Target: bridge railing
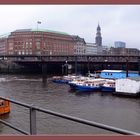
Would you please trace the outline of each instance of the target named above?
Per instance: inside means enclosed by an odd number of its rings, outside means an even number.
[[[79,118],[60,113],[45,109],[41,108],[31,105],[10,99],[8,99],[4,97],[0,97],[0,99],[7,100],[10,102],[15,104],[29,109],[30,111],[30,132],[27,132],[23,130],[20,128],[18,128],[11,124],[1,119],[0,118],[0,123],[4,124],[4,125],[8,126],[13,129],[26,135],[37,135],[36,120],[37,122],[36,117],[36,111],[42,112],[48,114],[61,118],[72,121],[78,123],[94,127],[102,129],[113,132],[120,134],[129,135],[140,135],[140,133],[138,133],[122,129],[107,125],[100,123]]]
[[[126,60],[127,58],[129,62],[138,62],[138,60],[140,57],[140,56],[136,55],[138,56],[131,55],[127,56],[129,55],[0,55],[0,60],[5,60],[9,59],[15,61],[41,61],[41,60],[53,62],[54,61],[59,61],[66,62],[64,61],[74,62],[76,60],[78,62],[85,62],[89,61],[94,62],[105,62],[103,61],[107,60],[107,62],[126,62]]]

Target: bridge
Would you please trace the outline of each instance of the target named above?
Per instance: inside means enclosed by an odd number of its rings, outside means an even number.
[[[94,63],[112,62],[121,63],[128,61],[128,62],[133,63],[139,62],[140,58],[140,55],[0,55],[0,59],[3,60],[9,59],[17,62],[43,62],[41,61],[48,62],[66,62],[64,61],[72,62],[76,62],[74,61],[81,62],[86,62],[90,61]]]
[[[45,73],[46,69],[51,70],[55,68],[49,67],[52,65],[58,68],[60,72],[61,71],[68,71],[68,64],[72,65],[73,69],[74,67],[74,72],[77,73],[78,65],[82,65],[80,69],[86,69],[86,72],[91,70],[93,71],[97,69],[95,68],[104,69],[108,68],[108,66],[110,66],[109,69],[113,69],[113,65],[118,65],[119,69],[127,70],[130,69],[134,69],[139,71],[139,75],[140,73],[140,55],[0,55],[0,59],[2,63],[3,59],[4,61],[8,61],[16,63],[20,65],[29,66],[27,67],[36,66],[40,66],[42,70],[42,72],[44,71]],[[64,68],[66,69],[64,70],[60,70]],[[98,66],[101,65],[100,67]]]

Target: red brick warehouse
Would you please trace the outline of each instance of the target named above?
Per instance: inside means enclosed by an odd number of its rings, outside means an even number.
[[[6,50],[5,54],[10,54],[25,55],[33,55],[31,54],[40,55],[73,55],[74,53],[74,42],[72,36],[66,33],[62,32],[47,30],[42,30],[24,29],[20,29],[22,30],[17,30],[11,33],[5,40],[7,42],[5,46]]]

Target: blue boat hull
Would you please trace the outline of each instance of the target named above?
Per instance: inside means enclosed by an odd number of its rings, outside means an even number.
[[[76,88],[77,90],[82,91],[95,91],[101,89],[100,87],[94,87],[84,86],[78,85]]]
[[[108,87],[102,86],[101,89],[101,91],[106,92],[114,92],[115,90],[116,89],[112,87]]]
[[[68,81],[64,80],[51,80],[55,83],[66,84],[68,83]]]
[[[88,86],[78,85],[71,83],[69,83],[70,87],[73,89],[80,91],[94,91],[102,89],[100,88],[102,87],[92,87]]]
[[[76,89],[76,87],[77,85],[72,83],[68,83],[71,89]]]

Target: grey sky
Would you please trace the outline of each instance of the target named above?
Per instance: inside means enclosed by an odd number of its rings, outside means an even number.
[[[0,28],[0,34],[1,34],[13,31],[17,29],[32,28],[37,28],[37,20],[42,22],[38,26],[41,30],[42,28],[59,31],[66,32],[73,35],[78,35],[83,38],[88,42],[95,43],[96,30],[98,23],[100,24],[103,41],[103,45],[112,46],[114,45],[114,41],[118,41],[118,40],[126,42],[127,47],[137,48],[140,49],[140,38],[139,40],[140,32],[140,5],[0,5],[0,21],[1,19]]]

